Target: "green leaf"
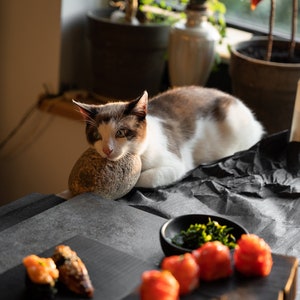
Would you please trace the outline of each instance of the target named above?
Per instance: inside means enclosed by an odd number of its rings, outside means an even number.
[[[207,224],[191,224],[187,230],[183,230],[178,234],[173,237],[171,241],[175,245],[190,249],[197,249],[203,244],[210,241],[219,241],[231,249],[235,248],[236,244],[236,240],[234,236],[230,232],[234,228],[229,228],[225,225],[220,225],[218,222],[209,220]]]

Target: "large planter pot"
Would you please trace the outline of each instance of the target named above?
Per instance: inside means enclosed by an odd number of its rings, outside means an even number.
[[[269,62],[247,56],[241,53],[247,49],[266,49],[267,41],[265,38],[258,38],[248,41],[239,43],[231,48],[230,72],[232,83],[232,88],[233,94],[240,98],[253,110],[257,117],[264,125],[268,133],[272,133],[291,128],[291,124],[297,88],[297,83],[300,77],[300,63]],[[273,46],[273,51],[280,51],[283,53],[288,53],[288,42],[275,40]],[[296,54],[300,51],[299,44],[296,47]]]
[[[158,93],[161,88],[163,75],[166,65],[166,56],[169,33],[169,25],[133,25],[129,24],[112,22],[109,18],[114,9],[106,8],[89,12],[87,16],[88,18],[88,35],[90,42],[92,70],[92,87],[93,91],[103,96],[123,100],[135,98],[145,90],[151,95]]]

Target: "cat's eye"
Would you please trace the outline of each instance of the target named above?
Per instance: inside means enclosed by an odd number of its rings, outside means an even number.
[[[119,129],[118,131],[117,129],[116,135],[115,133],[116,138],[122,138],[126,136],[128,131],[127,129]]]
[[[100,134],[96,129],[93,133],[93,136],[94,140],[101,140],[102,138]]]

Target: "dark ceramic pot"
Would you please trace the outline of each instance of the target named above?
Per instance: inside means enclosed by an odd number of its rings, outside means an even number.
[[[109,18],[114,9],[107,8],[89,12],[87,16],[88,20],[88,35],[90,42],[92,70],[92,87],[93,91],[101,95],[122,100],[133,99],[140,95],[145,89],[151,95],[157,94],[161,89],[163,76],[166,66],[166,56],[170,26],[154,24],[148,25],[134,25],[122,23],[111,22]]]

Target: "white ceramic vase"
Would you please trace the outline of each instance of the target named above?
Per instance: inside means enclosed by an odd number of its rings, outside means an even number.
[[[196,10],[187,8],[186,12],[187,20],[181,21],[172,26],[170,33],[168,52],[168,63],[170,82],[172,86],[195,85],[203,86],[207,81],[210,73],[213,67],[217,44],[220,38],[219,34],[215,27],[209,22],[207,20],[207,14],[206,9]]]

